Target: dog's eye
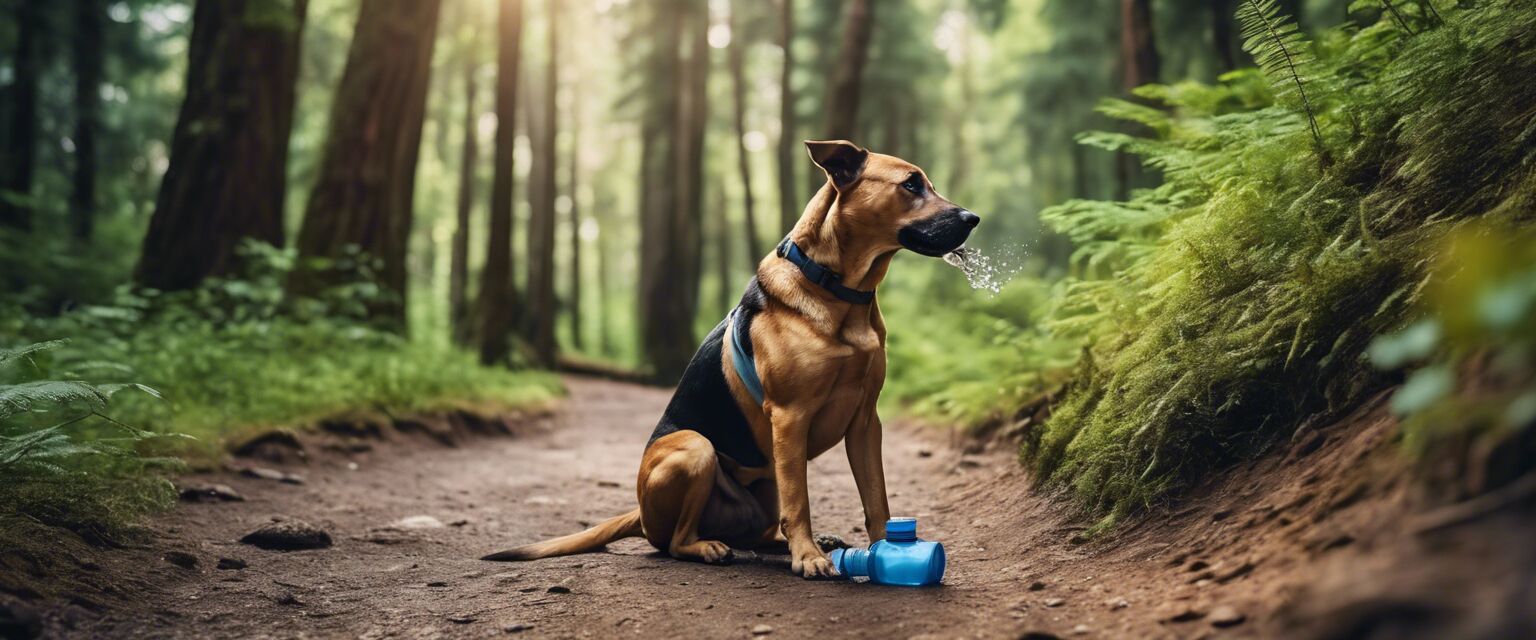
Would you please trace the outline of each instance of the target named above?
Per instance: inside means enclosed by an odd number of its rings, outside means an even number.
[[[901,184],[903,188],[915,195],[922,195],[925,188],[925,184],[920,176],[914,174]]]

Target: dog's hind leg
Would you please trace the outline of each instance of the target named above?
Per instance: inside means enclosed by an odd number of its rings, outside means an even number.
[[[699,539],[698,531],[702,516],[714,489],[718,461],[712,444],[697,432],[683,430],[669,434],[652,442],[646,451],[637,484],[640,496],[641,521],[645,537],[657,548],[666,551],[673,557],[715,564],[729,562],[733,556],[729,546],[719,541]]]

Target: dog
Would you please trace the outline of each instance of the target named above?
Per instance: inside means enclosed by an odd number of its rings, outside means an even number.
[[[637,480],[638,508],[581,532],[488,555],[485,560],[518,561],[594,551],[620,538],[641,536],[672,557],[715,564],[731,562],[734,548],[788,547],[793,573],[808,578],[831,577],[837,572],[813,538],[807,482],[807,462],[844,440],[871,541],[883,539],[889,512],[881,453],[882,424],[875,407],[886,375],[886,329],[874,294],[896,252],[903,248],[935,258],[960,248],[981,218],[939,195],[920,168],[893,156],[872,153],[846,140],[804,142],[811,159],[828,177],[792,231],[758,267],[739,304],[706,338],[686,369],[644,452]]]

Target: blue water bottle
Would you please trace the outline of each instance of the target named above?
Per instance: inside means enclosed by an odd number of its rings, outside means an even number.
[[[946,563],[945,553],[941,543],[922,540],[916,536],[916,518],[892,518],[887,521],[886,539],[874,542],[868,549],[836,549],[828,557],[838,572],[845,577],[868,577],[870,582],[887,585],[922,586],[939,584],[942,579]]]

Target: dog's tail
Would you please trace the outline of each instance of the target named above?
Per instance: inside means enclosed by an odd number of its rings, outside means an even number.
[[[609,543],[624,538],[643,535],[639,508],[607,520],[581,532],[555,538],[541,542],[522,546],[484,556],[481,560],[498,561],[523,561],[595,551]]]

